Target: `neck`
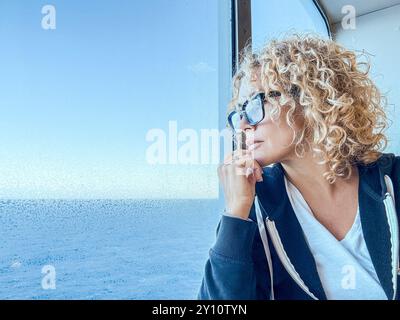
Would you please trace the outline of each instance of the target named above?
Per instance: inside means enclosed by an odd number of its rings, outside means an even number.
[[[328,164],[318,164],[317,159],[312,157],[311,153],[306,153],[304,157],[300,158],[296,156],[292,159],[282,161],[281,164],[284,169],[286,178],[300,190],[313,190],[313,193],[316,194],[333,199],[339,190],[344,186],[354,182],[354,180],[358,175],[357,167],[353,165],[351,175],[348,180],[341,177],[338,177],[334,183],[330,184],[323,175],[324,173],[328,171]]]

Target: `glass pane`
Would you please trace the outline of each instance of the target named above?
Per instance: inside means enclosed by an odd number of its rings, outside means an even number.
[[[328,35],[327,28],[321,15],[312,0],[302,0],[298,1],[286,0],[252,0],[251,4],[252,18],[252,45],[256,48],[261,46],[272,38],[282,36],[287,33],[293,32],[303,32],[310,31],[319,33],[323,35]]]
[[[52,6],[44,6],[42,1],[9,1],[0,2],[0,39],[4,50],[0,51],[2,70],[0,74],[0,191],[0,253],[0,298],[7,299],[68,299],[103,298],[150,299],[194,299],[200,285],[205,259],[214,237],[220,209],[218,183],[216,171],[219,155],[211,152],[202,136],[202,129],[218,129],[218,58],[218,6],[216,0],[194,1],[177,0],[119,1],[52,1]]]

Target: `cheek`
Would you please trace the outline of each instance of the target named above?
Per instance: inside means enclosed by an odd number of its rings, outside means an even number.
[[[255,132],[256,137],[265,141],[260,146],[253,151],[254,158],[262,167],[273,163],[280,162],[284,159],[291,158],[294,154],[294,143],[291,144],[293,137],[293,131],[286,123],[286,121],[281,119],[279,125],[277,120],[275,123],[271,120],[260,123]]]
[[[273,121],[266,110],[266,116],[254,129],[253,133],[256,140],[262,140],[263,142],[253,150],[254,159],[263,166],[289,159],[296,157],[294,139],[301,131],[303,120],[303,115],[296,112],[292,115],[294,123],[293,125],[293,129],[287,124],[286,120],[287,112],[289,111],[289,107],[285,106],[281,108],[279,118]],[[268,110],[268,105],[266,105],[266,109]]]
[[[280,121],[273,122],[272,120],[267,121],[264,123],[260,123],[260,124],[256,131],[256,136],[260,138],[265,141],[265,144],[271,147],[278,148],[282,148],[290,144],[293,138],[293,130],[289,126],[284,119],[280,119]]]

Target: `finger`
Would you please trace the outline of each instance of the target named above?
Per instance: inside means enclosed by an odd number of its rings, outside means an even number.
[[[239,166],[241,166],[252,167],[254,170],[253,161],[254,163],[254,159],[250,156],[246,154],[234,161],[235,164]]]
[[[256,173],[254,171],[251,167],[236,167],[235,170],[236,170],[236,174],[243,176],[251,182],[254,183],[257,181]]]
[[[233,155],[234,159],[236,157],[241,157],[249,154],[249,151],[245,149],[237,149],[233,151]]]
[[[247,178],[249,177],[249,173],[250,173],[248,169],[252,169],[251,168],[245,167],[234,167],[235,172],[237,175],[244,176]]]
[[[234,153],[231,153],[227,155],[224,159],[223,164],[227,165],[228,164],[232,164],[234,156]]]
[[[235,140],[236,150],[244,150],[245,134],[245,132],[241,130],[237,132],[236,132],[235,136]]]
[[[253,157],[242,157],[241,159],[237,160],[234,162],[236,166],[243,168],[250,168],[252,169],[256,179],[256,181],[260,182],[263,181],[263,172],[262,168],[258,163],[258,162],[251,158]],[[249,175],[247,174],[246,174],[247,176]]]
[[[231,164],[233,160],[235,160],[242,157],[247,154],[249,154],[249,151],[244,149],[238,149],[236,150],[235,150],[226,156],[223,161],[224,164]]]
[[[254,175],[254,169],[251,167],[247,167],[246,170],[246,177],[248,178],[250,176]]]
[[[259,168],[255,168],[254,170],[257,183],[258,182],[259,182],[263,181],[262,170],[261,172]]]
[[[255,173],[251,175],[248,177],[248,179],[251,184],[255,184],[257,181],[256,175]]]
[[[253,161],[252,159],[248,165],[253,169],[254,175],[256,179],[257,182],[259,182],[263,181],[263,172],[262,168],[258,163],[257,161],[253,159]]]

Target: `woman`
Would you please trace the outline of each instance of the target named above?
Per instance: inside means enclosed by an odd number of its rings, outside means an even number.
[[[357,62],[355,53],[345,49],[333,41],[310,34],[302,35],[296,34],[282,40],[273,40],[255,54],[248,47],[244,52],[242,62],[233,80],[234,96],[229,106],[228,121],[233,130],[245,132],[247,150],[236,149],[219,167],[217,172],[224,191],[226,210],[217,227],[217,238],[206,263],[204,276],[197,299],[397,299],[398,263],[398,226],[393,193],[398,194],[400,185],[400,159],[392,154],[384,154],[380,151],[386,147],[387,139],[382,131],[387,127],[383,100],[377,88],[368,76],[369,64]]]

